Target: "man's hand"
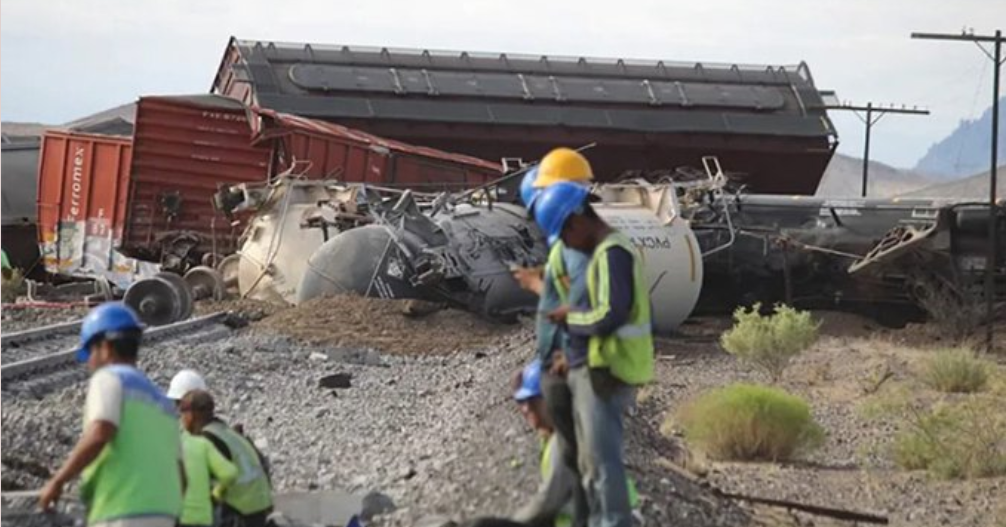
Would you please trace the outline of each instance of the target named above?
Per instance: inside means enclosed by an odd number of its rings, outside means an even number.
[[[560,307],[551,312],[547,315],[550,321],[556,324],[561,324],[566,322],[567,316],[569,312],[569,306],[560,306]]]
[[[85,429],[83,434],[60,469],[47,483],[40,494],[39,503],[43,510],[50,509],[61,496],[64,484],[78,476],[82,470],[96,459],[107,444],[113,440],[118,426],[108,421],[97,420],[85,425]]]
[[[539,267],[530,268],[520,267],[512,268],[512,274],[514,278],[518,283],[522,289],[535,293],[540,295],[543,288],[542,276],[543,272],[543,268]]]
[[[561,350],[556,350],[553,354],[552,362],[549,370],[549,374],[555,377],[564,378],[568,372],[569,367],[564,354]]]
[[[60,498],[62,494],[64,483],[52,477],[46,484],[41,491],[39,498],[39,502],[40,508],[44,511],[50,510]]]

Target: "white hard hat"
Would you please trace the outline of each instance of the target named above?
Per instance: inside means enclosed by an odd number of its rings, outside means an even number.
[[[188,392],[195,390],[208,390],[206,383],[200,374],[193,370],[189,369],[185,369],[180,371],[172,378],[166,395],[169,399],[178,400],[182,399]]]

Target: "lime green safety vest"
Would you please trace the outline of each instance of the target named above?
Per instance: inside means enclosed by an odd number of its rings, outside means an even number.
[[[213,526],[213,507],[211,499],[211,478],[216,480],[219,488],[227,488],[238,476],[238,468],[226,459],[208,439],[182,431],[182,443],[187,485],[185,491],[182,511],[179,523],[188,526]]]
[[[552,472],[552,452],[555,441],[553,437],[543,443],[540,469],[542,480],[547,482]],[[568,504],[557,516],[555,522],[555,527],[570,527],[572,524],[572,517],[569,511],[571,504]],[[633,509],[637,508],[639,503],[638,494],[633,480],[627,476],[626,480],[628,487],[630,505]]]
[[[635,247],[622,233],[615,231],[604,239],[595,249],[588,268],[587,285],[591,310],[586,312],[569,312],[568,323],[578,325],[589,325],[602,319],[609,310],[609,280],[607,251],[614,247],[621,247],[633,256],[633,303],[629,319],[625,324],[609,335],[591,337],[588,346],[588,366],[592,368],[608,368],[615,377],[630,385],[640,385],[651,381],[654,375],[654,349],[652,332],[650,299],[641,258]]]
[[[272,506],[271,488],[267,476],[256,451],[249,440],[226,425],[219,421],[214,421],[204,427],[203,432],[210,434],[220,439],[229,449],[231,456],[231,460],[238,468],[238,477],[224,494],[222,501],[243,515],[261,512]]]
[[[88,508],[87,524],[142,517],[178,518],[182,505],[181,475],[179,470],[180,436],[174,406],[149,379],[133,366],[113,365],[103,368],[119,377],[122,388],[122,408],[118,427],[112,440],[106,444],[96,459],[85,468],[82,474],[81,495]]]

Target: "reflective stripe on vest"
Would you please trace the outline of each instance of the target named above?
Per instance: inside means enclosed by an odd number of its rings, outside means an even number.
[[[591,311],[587,313],[570,313],[570,321],[585,325],[597,322],[610,311],[610,290],[607,253],[610,248],[619,247],[627,251],[633,258],[633,301],[628,322],[610,335],[591,337],[588,344],[588,366],[595,368],[608,368],[615,377],[630,385],[642,385],[652,380],[654,373],[654,356],[650,297],[640,256],[633,244],[620,232],[615,231],[605,238],[594,251],[588,270],[587,285]]]
[[[182,490],[179,469],[180,435],[175,407],[146,376],[134,367],[125,365],[111,365],[101,370],[111,372],[118,378],[122,388],[122,406],[119,423],[115,434],[96,459],[83,470],[80,494],[88,509],[87,524],[139,517],[178,517],[182,506]]]
[[[567,276],[563,254],[563,244],[560,240],[551,247],[548,255],[546,269],[548,279],[552,281],[553,285],[559,296],[562,304],[568,304],[569,289],[562,279]]]
[[[255,450],[247,438],[242,436],[226,425],[218,421],[214,421],[204,427],[204,433],[212,434],[226,444],[231,454],[231,460],[238,468],[239,472],[236,482],[228,488],[224,495],[224,502],[242,514],[250,514],[263,511],[272,506],[271,489],[263,467]]]

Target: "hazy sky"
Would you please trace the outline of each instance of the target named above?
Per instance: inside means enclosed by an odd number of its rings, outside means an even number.
[[[769,64],[808,63],[819,89],[835,89],[841,98],[858,102],[919,104],[933,110],[930,117],[888,116],[874,129],[873,159],[904,167],[914,165],[932,143],[949,133],[961,119],[977,117],[990,104],[992,63],[974,44],[910,40],[911,31],[957,32],[966,26],[983,33],[1006,28],[1006,0],[618,0],[614,1],[468,0],[272,0],[4,0],[0,9],[0,88],[2,120],[61,123],[132,100],[142,94],[207,92],[229,36],[285,41],[697,61]],[[864,129],[854,115],[833,111],[843,152],[860,156]]]

